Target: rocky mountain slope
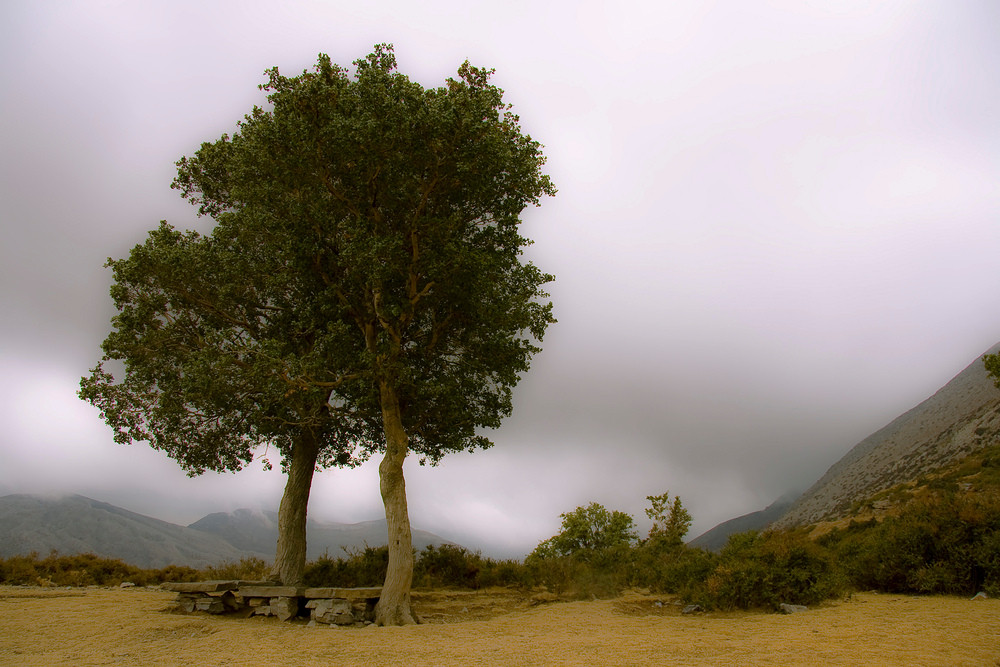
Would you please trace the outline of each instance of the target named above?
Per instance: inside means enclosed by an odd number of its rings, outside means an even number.
[[[77,495],[54,499],[25,495],[10,495],[0,498],[0,558],[35,553],[46,557],[53,549],[62,554],[91,553],[104,557],[117,558],[139,567],[158,568],[173,564],[201,567],[227,560],[237,560],[245,554],[219,537],[132,512],[113,505]]]
[[[854,504],[897,484],[908,481],[948,465],[971,453],[1000,441],[1000,392],[986,372],[980,356],[931,397],[857,444],[794,503],[784,515],[771,525],[777,528],[788,528],[843,517]],[[999,343],[987,353],[1000,351]]]
[[[158,568],[173,564],[200,568],[249,556],[273,560],[277,536],[277,514],[241,510],[231,513],[210,514],[187,527],[181,526],[132,512],[113,505],[77,495],[54,499],[28,495],[7,495],[0,498],[0,559],[35,552],[44,557],[54,550],[62,554],[91,553],[104,557],[120,559],[130,564],[146,568]],[[307,558],[314,559],[327,552],[334,558],[343,554],[342,546],[350,549],[384,545],[388,539],[384,520],[350,524],[323,523],[310,520],[307,526]],[[449,544],[447,540],[425,531],[413,529],[414,548],[422,549],[429,544]]]

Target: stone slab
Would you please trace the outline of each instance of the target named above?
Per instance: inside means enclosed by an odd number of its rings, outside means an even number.
[[[181,593],[206,593],[236,590],[241,582],[233,580],[231,581],[180,582],[168,582],[161,584],[161,588],[165,590]]]
[[[260,597],[264,598],[281,597],[301,597],[305,589],[301,587],[268,585],[270,586],[243,586],[239,587],[239,593],[243,598]]]
[[[306,588],[300,596],[311,599],[328,598],[337,598],[350,600],[365,599],[375,599],[380,598],[382,587],[355,588],[320,588]]]

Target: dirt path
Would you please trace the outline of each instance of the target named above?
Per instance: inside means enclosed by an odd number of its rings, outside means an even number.
[[[1000,600],[970,601],[966,599],[862,594],[846,602],[789,616],[757,613],[681,616],[672,605],[657,607],[651,598],[632,596],[610,601],[556,603],[522,608],[497,600],[501,614],[489,619],[449,623],[462,614],[482,618],[490,605],[490,595],[454,595],[436,604],[437,623],[403,628],[335,629],[255,617],[248,619],[164,613],[174,594],[148,589],[43,589],[0,587],[0,665],[211,665],[280,664],[284,666],[326,664],[349,665],[651,665],[953,665],[1000,666]]]

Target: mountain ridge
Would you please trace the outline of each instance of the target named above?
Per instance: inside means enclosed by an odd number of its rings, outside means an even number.
[[[200,568],[246,557],[257,557],[268,561],[273,560],[277,537],[277,513],[246,510],[212,513],[187,526],[180,526],[80,495],[70,495],[54,498],[25,494],[13,494],[0,497],[0,558],[36,553],[46,555],[54,550],[62,554],[92,553],[98,556],[119,559],[138,567],[161,568],[170,565],[183,565]],[[307,558],[314,559],[326,554],[336,558],[341,551],[385,544],[388,538],[384,519],[353,524],[324,523],[309,519],[307,526]],[[413,529],[414,548],[453,543],[429,532]]]
[[[764,530],[786,513],[800,494],[796,492],[788,492],[763,509],[745,514],[723,522],[687,542],[687,546],[705,549],[711,551],[719,551],[726,543],[730,535],[755,530]]]

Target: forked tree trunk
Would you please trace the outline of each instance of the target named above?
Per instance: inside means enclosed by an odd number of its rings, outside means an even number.
[[[311,485],[319,450],[318,443],[312,432],[306,430],[293,446],[288,469],[287,479],[278,514],[278,535],[275,560],[272,570],[271,577],[288,586],[301,584],[303,578],[306,558],[306,536],[307,508]]]
[[[405,625],[419,622],[411,607],[410,593],[412,582],[414,562],[411,531],[408,513],[403,472],[403,465],[408,449],[408,438],[403,427],[398,397],[390,383],[383,381],[380,385],[380,395],[386,441],[386,451],[379,467],[380,489],[384,505],[388,532],[388,567],[380,598],[375,608],[375,623],[379,625]]]

